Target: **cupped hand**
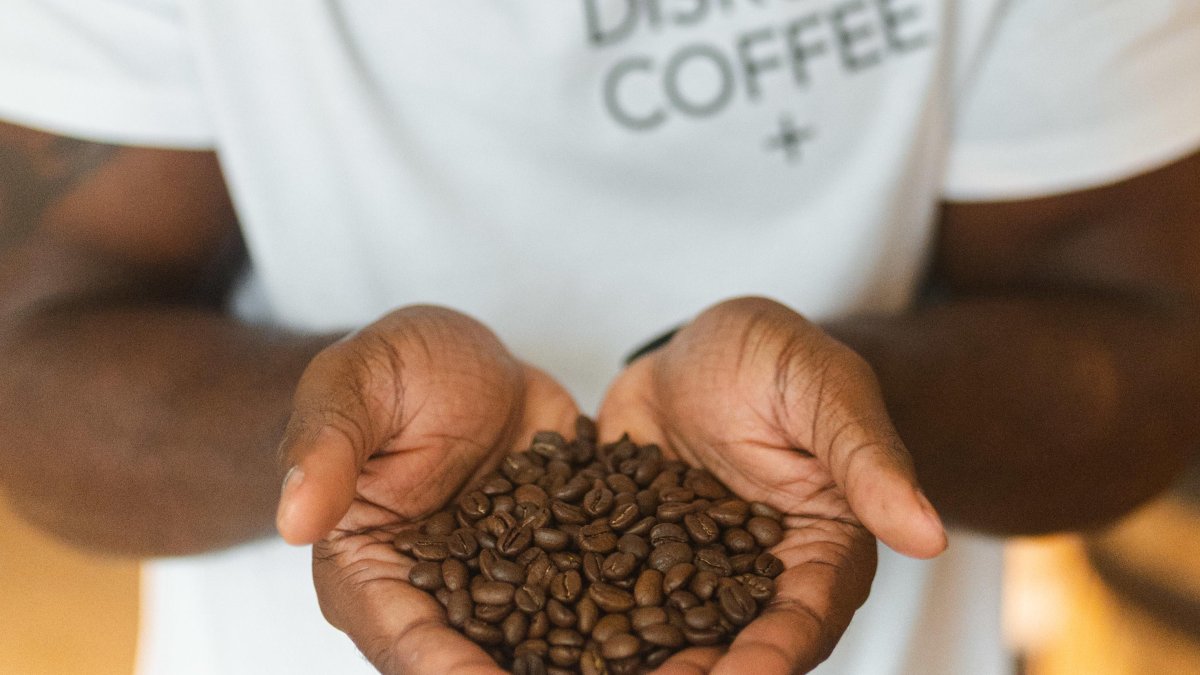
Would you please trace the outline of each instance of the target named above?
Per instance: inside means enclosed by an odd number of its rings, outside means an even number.
[[[786,567],[776,582],[776,595],[761,616],[747,626],[727,649],[695,648],[681,652],[663,665],[662,672],[776,673],[807,672],[826,658],[867,596],[876,566],[875,537],[902,554],[923,558],[935,556],[947,546],[942,522],[918,487],[911,460],[890,421],[873,371],[863,359],[811,322],[779,303],[759,298],[742,298],[715,305],[682,329],[664,347],[635,361],[613,382],[598,415],[602,436],[609,439],[627,430],[639,443],[656,442],[692,465],[706,468],[745,499],[764,502],[784,513],[785,539],[772,550]]]
[[[515,359],[486,327],[463,315],[444,308],[419,306],[399,309],[322,351],[309,365],[296,390],[293,413],[281,449],[290,467],[279,505],[276,524],[284,539],[293,544],[313,544],[313,574],[321,609],[330,623],[347,633],[372,664],[384,673],[501,672],[491,657],[446,624],[442,608],[431,596],[407,583],[413,561],[392,548],[396,532],[436,511],[472,480],[492,469],[505,454],[540,429],[572,430],[578,410],[570,395],[547,375]]]

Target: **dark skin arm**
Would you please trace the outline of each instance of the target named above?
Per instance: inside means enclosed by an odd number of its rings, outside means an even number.
[[[830,326],[830,331],[868,359],[879,376],[892,418],[914,458],[923,486],[945,517],[965,525],[998,533],[1027,534],[1097,526],[1114,519],[1162,490],[1200,446],[1200,181],[1200,153],[1161,169],[1114,185],[1066,195],[1018,202],[946,204],[931,279],[932,297],[904,317],[852,319]]]
[[[274,451],[290,410],[292,391],[308,361],[334,337],[293,335],[244,325],[224,315],[221,304],[239,259],[240,242],[233,211],[214,153],[105,146],[0,124],[0,439],[0,480],[14,507],[33,522],[81,546],[127,555],[185,554],[232,544],[271,533],[281,474]]]

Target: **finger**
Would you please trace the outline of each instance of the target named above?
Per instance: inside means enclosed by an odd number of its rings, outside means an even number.
[[[681,651],[673,655],[657,669],[653,672],[657,675],[703,675],[709,673],[713,667],[724,653],[723,649],[716,647],[696,647]]]
[[[885,544],[904,555],[927,559],[941,553],[947,546],[946,532],[938,514],[920,489],[910,457],[891,421],[869,366],[856,358],[840,367],[842,371],[822,379],[837,382],[837,386],[821,384],[810,403],[812,412],[807,427],[789,429],[791,441],[799,447],[809,447],[824,462],[843,491],[857,518]]]
[[[324,424],[309,428],[297,422],[292,425],[281,446],[281,452],[291,467],[285,478],[276,517],[276,526],[283,539],[293,545],[311,544],[321,539],[332,530],[347,512],[355,496],[357,479],[360,470],[359,453],[349,436],[333,426]]]
[[[348,549],[351,543],[345,540],[334,545],[323,542],[314,547],[314,575],[323,611],[330,622],[348,635],[367,659],[384,675],[420,673],[449,673],[494,674],[503,672],[483,649],[446,625],[442,608],[430,595],[411,586],[407,581],[412,562],[391,549],[390,540],[372,541],[364,537],[369,542],[350,552],[335,553],[333,549]]]
[[[809,671],[827,658],[858,608],[867,598],[876,562],[874,541],[860,529],[840,523],[815,522],[811,526],[789,531],[787,537],[774,551],[787,568],[776,580],[776,594],[761,614],[741,631],[711,672],[724,674],[747,673],[767,675]]]
[[[575,436],[575,422],[580,413],[578,405],[567,391],[555,380],[542,370],[525,364],[525,403],[521,426],[516,436],[514,449],[524,449],[530,442],[534,434],[540,431],[556,431],[568,440]]]
[[[656,444],[664,448],[668,447],[667,438],[659,422],[660,416],[653,388],[653,370],[657,356],[652,354],[636,360],[622,371],[605,394],[597,419],[600,442],[610,443],[620,439],[626,433],[639,444]]]

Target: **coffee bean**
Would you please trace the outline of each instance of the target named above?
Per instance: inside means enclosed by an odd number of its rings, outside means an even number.
[[[526,577],[525,570],[519,564],[503,559],[497,559],[485,573],[491,580],[500,581],[512,584],[520,584],[524,582]]]
[[[549,648],[548,656],[550,661],[555,664],[564,668],[575,665],[578,661],[582,651],[579,647],[553,646]]]
[[[717,625],[720,619],[720,612],[710,603],[686,609],[683,614],[686,625],[691,628],[699,630],[704,630],[709,629]]]
[[[706,570],[696,572],[687,588],[700,600],[707,600],[711,598],[717,589],[718,582],[718,578],[713,572]]]
[[[545,610],[550,623],[559,627],[571,627],[575,625],[577,619],[577,615],[568,606],[553,598],[547,599],[546,610]]]
[[[603,659],[600,655],[598,647],[591,647],[583,650],[580,657],[579,666],[581,675],[608,675],[609,672]]]
[[[684,644],[685,640],[683,632],[677,627],[664,623],[660,623],[647,626],[639,632],[641,639],[648,644],[661,647],[678,647]]]
[[[568,461],[572,458],[567,443],[562,435],[555,431],[539,431],[534,436],[529,449],[532,453],[551,459]]]
[[[582,567],[585,579],[586,578],[590,584],[604,579],[602,567],[603,561],[602,555],[594,552],[588,552],[583,554],[583,562]]]
[[[659,492],[660,503],[689,503],[695,500],[695,494],[692,489],[686,487],[678,486],[665,489]]]
[[[692,504],[685,502],[663,502],[657,508],[655,514],[659,521],[671,523],[678,523],[682,521],[683,517],[692,511]]]
[[[626,530],[626,534],[632,534],[640,536],[648,536],[653,527],[657,523],[657,519],[653,515],[644,517]]]
[[[631,631],[631,623],[628,617],[623,614],[609,614],[599,619],[590,636],[598,643],[603,643],[615,635]]]
[[[712,475],[706,472],[702,472],[691,476],[685,481],[685,485],[693,490],[697,497],[709,499],[718,499],[726,496],[728,492]]]
[[[641,515],[638,505],[634,502],[628,502],[614,508],[610,514],[608,522],[609,526],[615,530],[624,530],[632,526],[640,519]]]
[[[428,561],[423,561],[415,564],[411,569],[409,573],[409,580],[412,585],[423,590],[432,592],[442,588],[444,584],[441,567],[439,563]]]
[[[757,558],[757,553],[743,553],[734,555],[729,557],[730,562],[733,574],[745,574],[753,571],[755,559]]]
[[[759,548],[755,539],[747,530],[735,527],[725,530],[721,536],[722,542],[731,553],[747,553]]]
[[[603,483],[601,482],[584,495],[581,506],[584,513],[592,517],[596,517],[606,515],[612,507],[613,503],[613,492]]]
[[[512,584],[498,581],[484,581],[471,589],[471,597],[477,603],[491,605],[503,605],[513,601],[515,588]]]
[[[566,548],[570,542],[570,538],[566,533],[561,530],[542,527],[534,530],[533,535],[533,544],[546,551],[560,551]]]
[[[673,654],[675,650],[672,648],[661,648],[649,652],[644,657],[643,662],[648,668],[655,669],[664,664]]]
[[[502,494],[506,494],[512,491],[513,487],[512,483],[499,474],[492,474],[485,479],[479,486],[479,491],[488,496]]]
[[[572,551],[564,551],[550,554],[550,559],[560,571],[564,571],[572,569],[579,569],[582,563],[582,558],[580,554]]]
[[[516,646],[513,651],[514,655],[518,657],[526,655],[532,655],[540,657],[544,657],[548,651],[549,645],[545,640],[536,638],[530,638],[525,640]]]
[[[744,586],[739,583],[720,588],[717,592],[718,603],[722,613],[734,624],[740,626],[750,622],[757,610],[756,603]]]
[[[447,621],[451,625],[457,628],[462,628],[469,617],[473,616],[473,604],[469,592],[464,589],[452,591],[446,604]]]
[[[637,632],[648,626],[656,624],[666,623],[668,616],[666,610],[660,606],[655,606],[651,607],[637,607],[629,612],[630,623],[634,631]]]
[[[753,568],[755,573],[764,577],[775,578],[784,571],[784,565],[777,557],[768,552],[763,552],[755,559]]]
[[[470,573],[465,563],[455,558],[449,558],[441,562],[440,570],[445,587],[451,591],[455,591],[466,587]]]
[[[568,603],[572,602],[579,596],[582,591],[583,586],[581,577],[578,571],[573,571],[562,572],[554,576],[550,584],[549,592],[551,596],[563,603]]]
[[[464,528],[460,528],[451,533],[447,539],[447,546],[450,553],[453,557],[462,560],[470,558],[476,555],[479,549],[478,541],[474,533],[470,530]]]
[[[484,645],[497,645],[503,643],[503,635],[500,629],[496,626],[472,617],[467,619],[463,625],[463,630],[466,635],[474,641]]]
[[[443,536],[433,535],[422,535],[415,540],[412,546],[412,554],[420,560],[440,562],[450,556],[447,538]]]
[[[579,507],[561,500],[556,499],[551,501],[550,506],[551,511],[556,521],[560,524],[576,524],[581,525],[588,522],[588,518]]]
[[[535,654],[515,655],[512,667],[512,671],[514,675],[547,675],[546,667],[543,658]]]
[[[603,523],[605,530],[592,534],[584,534],[586,527],[581,530],[579,540],[579,546],[581,550],[599,553],[607,553],[613,551],[616,547],[618,538],[616,534],[607,528],[607,524]]]
[[[749,519],[745,526],[747,531],[752,535],[759,545],[764,548],[769,548],[779,543],[782,539],[782,529],[778,520],[762,516],[756,516]]]
[[[762,502],[751,502],[749,505],[750,514],[754,516],[767,518],[779,522],[782,518],[782,514],[776,509]]]
[[[660,606],[663,599],[664,573],[654,569],[645,569],[637,578],[633,592],[636,604],[640,607]]]
[[[549,620],[547,611],[543,610],[535,613],[531,617],[528,634],[530,638],[540,638],[545,636],[549,631],[551,624]]]
[[[546,642],[552,646],[561,646],[582,647],[585,641],[583,636],[577,631],[572,629],[558,628],[551,630],[546,637]]]
[[[589,596],[604,611],[612,613],[627,611],[635,606],[634,598],[630,593],[615,586],[604,582],[598,582],[591,585],[587,590]]]
[[[598,605],[588,596],[584,596],[577,602],[576,606],[577,622],[576,627],[581,633],[590,634],[599,619],[600,613]]]
[[[625,534],[618,539],[617,546],[617,550],[631,554],[640,561],[645,559],[649,554],[651,549],[649,544],[644,537],[633,534]]]
[[[693,557],[693,551],[689,545],[675,541],[659,544],[653,549],[647,562],[652,568],[665,573],[672,567],[677,564],[691,561]]]
[[[415,529],[400,531],[395,537],[393,541],[393,545],[395,549],[402,553],[411,554],[413,545],[418,538],[421,537],[421,533]]]
[[[549,556],[543,556],[530,562],[526,569],[525,584],[534,587],[543,588],[548,588],[549,584],[553,577],[559,570]]]
[[[507,556],[516,556],[528,547],[532,540],[532,530],[527,526],[520,526],[508,530],[502,535],[498,537],[496,544],[496,549],[501,553]]]
[[[765,602],[773,596],[775,591],[775,583],[770,577],[753,574],[745,574],[736,578],[746,587],[748,593],[757,601],[761,603]]]
[[[546,598],[545,591],[539,587],[528,585],[523,585],[514,592],[514,603],[519,610],[528,614],[532,614],[538,612],[545,606]]]
[[[736,499],[722,501],[711,505],[704,512],[717,523],[723,527],[736,527],[744,524],[749,514],[749,506],[746,502]]]
[[[522,511],[518,516],[519,524],[532,530],[542,529],[549,525],[553,517],[551,512],[548,506],[534,506],[531,504],[528,503],[521,505]]]
[[[586,478],[577,475],[571,478],[561,486],[551,491],[550,493],[554,500],[566,503],[573,503],[580,499],[591,488],[591,483]]]
[[[663,590],[667,595],[687,585],[697,568],[692,564],[684,561],[668,569],[664,576]]]
[[[501,628],[505,643],[514,647],[525,639],[527,635],[529,622],[527,615],[520,612],[513,612],[504,619]]]
[[[698,570],[708,570],[714,573],[718,576],[725,577],[732,574],[732,566],[727,556],[719,550],[714,548],[705,548],[696,552],[694,559],[694,563]]]
[[[684,526],[691,539],[697,543],[703,545],[710,544],[717,540],[721,533],[719,527],[713,519],[704,513],[690,513],[684,516]]]
[[[722,640],[724,636],[722,631],[712,628],[700,630],[689,628],[684,628],[683,633],[687,641],[693,645],[702,646],[710,646],[719,644]]]
[[[491,502],[487,495],[482,492],[477,490],[469,493],[460,498],[458,504],[459,508],[464,515],[472,520],[476,520],[483,517],[489,513],[491,508]]]
[[[636,637],[628,633],[622,633],[613,636],[603,642],[601,646],[601,654],[607,659],[620,659],[633,656],[637,653],[641,646],[640,640]]]
[[[693,593],[683,590],[677,590],[668,595],[667,599],[667,603],[671,606],[682,611],[692,608],[701,604],[700,599],[696,597]]]
[[[640,487],[629,476],[618,473],[608,475],[605,481],[609,488],[615,493],[625,493],[636,494]]]
[[[637,565],[637,560],[632,554],[620,552],[614,552],[606,557],[602,567],[602,571],[604,578],[611,580],[620,580],[628,578],[633,572]]]
[[[659,502],[658,491],[652,488],[647,488],[636,493],[635,497],[635,501],[641,514],[650,514],[654,513]]]
[[[449,534],[455,529],[457,524],[452,512],[439,512],[426,521],[423,526],[423,530],[425,534],[445,536]]]

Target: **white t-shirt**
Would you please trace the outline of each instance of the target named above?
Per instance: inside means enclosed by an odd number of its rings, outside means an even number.
[[[252,253],[253,273],[243,305],[259,319],[306,330],[360,326],[396,305],[432,301],[465,311],[488,323],[517,354],[550,370],[592,409],[627,350],[725,296],[768,294],[819,320],[860,312],[896,312],[908,305],[924,268],[936,206],[941,199],[1003,199],[1074,190],[1144,172],[1200,147],[1200,87],[1189,81],[1200,60],[1200,2],[1177,0],[523,0],[452,3],[346,0],[3,0],[0,4],[0,116],[20,123],[109,142],[218,150]],[[348,640],[322,622],[312,591],[307,551],[265,540],[207,556],[147,563],[141,672],[154,675],[371,672]],[[999,636],[999,544],[957,533],[947,554],[934,562],[908,561],[883,549],[873,592],[822,673],[1003,673],[1009,669]]]

